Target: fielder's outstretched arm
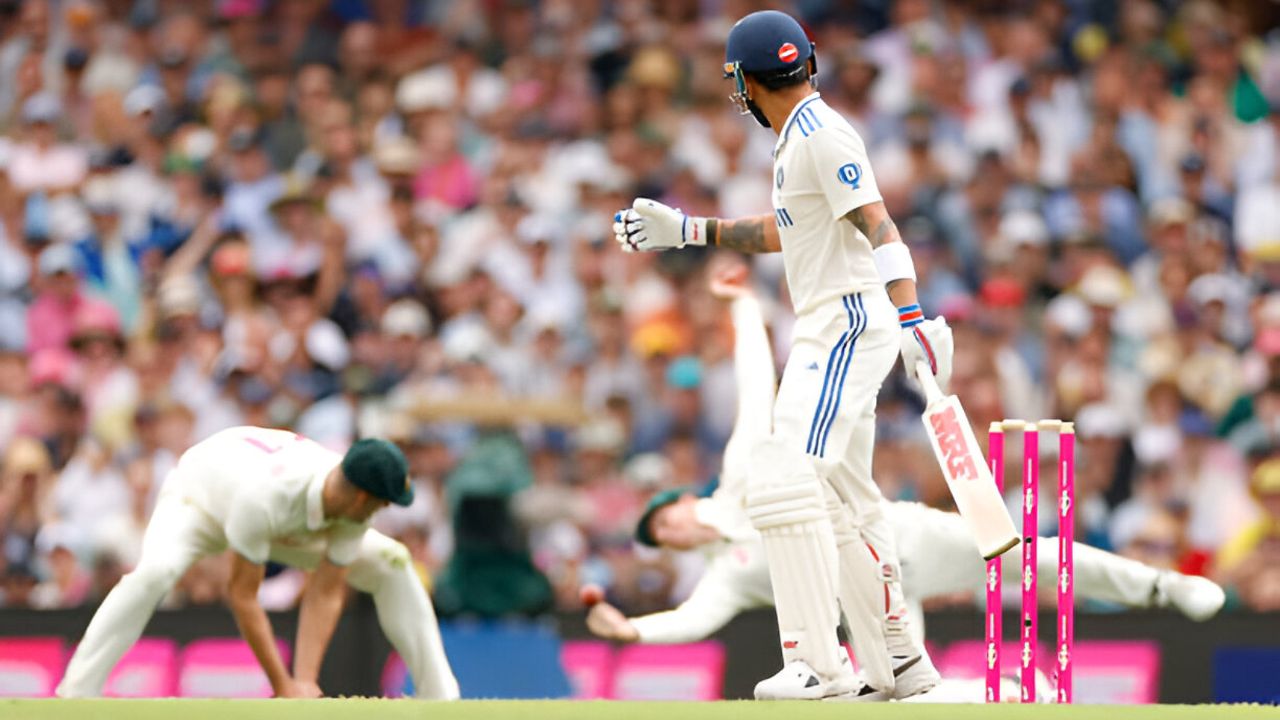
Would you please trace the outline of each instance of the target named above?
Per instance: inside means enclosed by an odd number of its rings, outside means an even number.
[[[719,553],[714,559],[688,599],[675,609],[634,618],[630,620],[638,635],[638,642],[649,644],[668,644],[692,642],[704,639],[720,629],[741,612],[762,605],[753,599],[748,590],[748,585],[733,567],[725,553]]]

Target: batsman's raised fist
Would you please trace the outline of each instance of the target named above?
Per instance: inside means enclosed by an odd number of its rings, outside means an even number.
[[[618,211],[614,216],[614,228],[615,238],[625,252],[650,251],[659,251],[691,245],[706,245],[706,218],[688,216],[679,210],[647,198],[636,198],[631,208]]]

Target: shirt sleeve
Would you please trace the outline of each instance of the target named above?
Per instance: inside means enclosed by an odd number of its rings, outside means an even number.
[[[818,130],[803,140],[803,150],[807,155],[816,182],[830,206],[833,218],[840,219],[856,208],[882,200],[863,141],[852,129],[826,127]]]
[[[254,564],[264,564],[269,558],[272,534],[269,504],[255,493],[241,492],[232,500],[224,530],[228,544],[234,551]]]
[[[356,560],[360,552],[363,536],[368,529],[367,525],[344,524],[333,527],[330,531],[328,547],[326,555],[331,563],[341,566],[348,566]]]
[[[634,618],[631,621],[639,636],[639,642],[647,644],[670,644],[692,642],[704,639],[719,630],[738,614],[757,605],[745,591],[740,573],[730,564],[727,557],[721,553],[710,565],[688,599],[675,609]]]

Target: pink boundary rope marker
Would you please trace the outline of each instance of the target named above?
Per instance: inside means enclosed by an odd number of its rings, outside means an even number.
[[[1002,557],[995,557],[986,563],[985,624],[986,654],[986,669],[985,682],[987,702],[1000,702],[1000,685],[1002,630]],[[998,489],[1003,490],[1004,478],[1004,436],[1002,423],[992,422],[989,433],[989,462],[993,478]]]
[[[1036,660],[1038,613],[1036,554],[1038,531],[1039,455],[1039,429],[1035,423],[1028,422],[1024,426],[1023,451],[1023,503],[1022,604],[1020,676],[1021,698],[1022,703],[1036,702]]]
[[[1057,702],[1071,704],[1073,696],[1072,656],[1074,647],[1074,561],[1073,554],[1075,499],[1075,436],[1073,423],[1063,423],[1060,429],[1059,448],[1059,554],[1057,591],[1057,666]]]

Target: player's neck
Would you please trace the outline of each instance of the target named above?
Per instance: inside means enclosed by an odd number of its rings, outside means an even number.
[[[784,128],[787,120],[794,108],[815,91],[808,82],[791,87],[782,89],[778,91],[761,93],[756,102],[770,124],[771,128],[775,133],[780,135]]]
[[[345,508],[346,504],[346,499],[342,490],[342,478],[336,475],[341,471],[338,467],[325,478],[324,485],[321,494],[321,504],[323,519],[327,521],[338,517]]]

